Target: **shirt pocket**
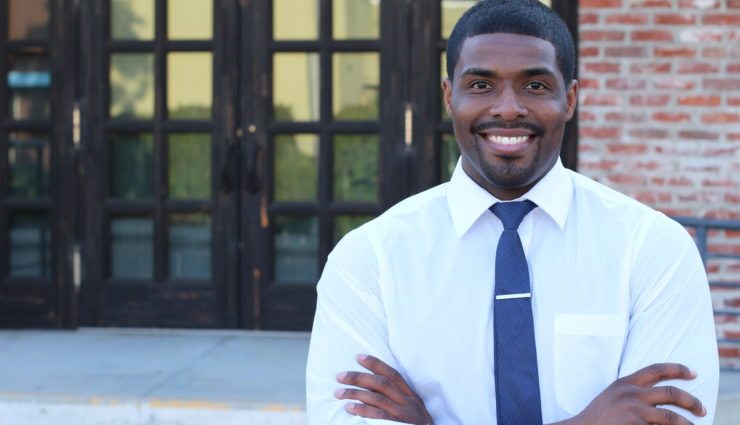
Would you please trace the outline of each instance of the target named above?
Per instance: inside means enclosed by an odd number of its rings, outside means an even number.
[[[616,315],[556,314],[554,322],[554,368],[555,390],[557,403],[569,413],[578,414],[602,391],[617,378],[626,327],[626,316]]]

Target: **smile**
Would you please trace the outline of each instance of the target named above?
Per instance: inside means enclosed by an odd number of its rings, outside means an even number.
[[[524,136],[508,137],[491,134],[486,136],[488,141],[493,143],[507,145],[515,145],[524,143],[528,141],[530,136]]]

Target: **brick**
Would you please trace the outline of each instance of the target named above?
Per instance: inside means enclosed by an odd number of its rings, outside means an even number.
[[[674,123],[679,122],[689,122],[691,118],[689,114],[681,112],[654,112],[652,115],[653,120],[660,122]]]
[[[636,170],[640,170],[653,171],[657,170],[662,167],[662,164],[656,161],[640,161],[633,163],[632,168]]]
[[[707,58],[711,58],[716,59],[721,58],[725,58],[728,56],[728,52],[726,48],[722,47],[707,47],[702,50],[702,57]]]
[[[606,80],[606,87],[612,89],[625,90],[644,89],[646,86],[646,82],[644,79],[628,78],[612,78]]]
[[[692,25],[696,23],[696,18],[694,14],[686,13],[663,13],[659,14],[655,14],[654,18],[654,23],[660,25]]]
[[[587,47],[581,47],[579,50],[579,57],[583,58],[584,57],[591,57],[598,56],[599,54],[600,48],[596,46],[589,46]]]
[[[630,96],[630,105],[637,106],[664,106],[668,104],[670,100],[670,95],[646,94],[638,94]]]
[[[614,160],[605,160],[591,161],[580,158],[578,165],[579,169],[597,171],[595,170],[610,171],[616,168],[619,162]]]
[[[643,191],[639,191],[633,195],[634,199],[645,204],[649,204],[668,203],[672,201],[673,197],[672,193],[665,192]]]
[[[581,97],[581,104],[588,106],[616,106],[620,104],[620,98],[618,94],[612,93],[608,93],[599,92],[595,93],[589,93]]]
[[[652,140],[659,139],[665,139],[668,137],[668,133],[665,129],[649,128],[643,128],[639,129],[635,129],[629,130],[628,134],[631,138]]]
[[[727,64],[726,69],[727,73],[740,73],[740,63],[729,63],[731,64]]]
[[[607,147],[608,152],[612,154],[629,154],[627,155],[644,154],[647,150],[647,146],[644,144],[622,144],[617,143],[613,144],[608,144]]]
[[[641,30],[639,31],[633,31],[631,34],[631,39],[634,41],[673,41],[673,33],[669,31],[657,30]]]
[[[634,74],[654,74],[667,73],[671,72],[671,62],[654,62],[652,63],[635,63],[631,64],[630,68],[630,72]]]
[[[688,43],[717,42],[722,42],[726,31],[720,29],[704,28],[700,27],[698,28],[688,28],[681,31],[679,33],[678,39],[683,42]]]
[[[703,83],[703,88],[709,90],[717,90],[721,91],[736,90],[740,90],[740,79],[715,79],[711,78],[709,79],[705,79]]]
[[[630,7],[653,8],[668,8],[672,6],[671,0],[630,0],[629,3]]]
[[[727,255],[740,255],[740,245],[722,244],[712,244],[708,246],[708,251],[714,254]],[[740,298],[735,298],[728,301],[733,302],[732,307],[740,307]]]
[[[725,13],[721,14],[708,14],[703,17],[703,25],[725,25],[740,26],[740,14]]]
[[[597,24],[599,19],[598,15],[594,13],[580,13],[578,18],[579,20],[579,25],[593,24]]]
[[[654,55],[657,57],[695,57],[697,52],[695,48],[681,47],[656,47],[654,50]]]
[[[641,186],[645,184],[646,180],[645,176],[640,175],[636,174],[611,174],[607,176],[608,181],[612,183],[617,185],[632,186]]]
[[[719,106],[721,103],[721,97],[714,95],[696,95],[692,96],[678,96],[678,104],[688,106]]]
[[[624,41],[626,37],[625,31],[590,30],[584,30],[579,32],[579,39],[584,42],[589,41]]]
[[[596,89],[600,88],[600,82],[598,79],[592,78],[583,78],[579,80],[579,87],[581,90],[586,89]]]
[[[740,106],[740,97],[733,97],[727,99],[727,105],[730,106]]]
[[[740,0],[727,0],[727,2],[726,7],[730,9],[740,9]]]
[[[617,47],[605,47],[605,56],[609,57],[628,58],[638,58],[647,56],[647,50],[645,47],[623,46]]]
[[[701,115],[701,122],[708,124],[715,124],[736,123],[740,123],[740,114],[730,113],[706,113]]]
[[[609,13],[606,17],[606,23],[609,24],[637,25],[644,25],[648,23],[648,15],[642,13],[638,14],[634,13]]]
[[[619,63],[611,62],[594,62],[590,63],[583,63],[582,65],[583,71],[593,73],[602,73],[600,74],[609,73],[619,73],[621,68]]]
[[[715,157],[719,156],[724,157],[732,157],[737,154],[740,147],[735,148],[732,147],[728,148],[707,148],[702,151],[702,156],[707,157]]]
[[[716,63],[706,62],[682,62],[677,65],[677,72],[680,74],[700,74],[717,73],[720,71],[720,67]]]
[[[683,139],[694,140],[719,140],[720,134],[716,132],[705,131],[701,130],[683,130],[678,133],[679,138]]]
[[[736,204],[740,204],[740,195],[736,195],[732,193],[726,193],[725,196],[725,202]]]
[[[616,127],[584,127],[579,128],[579,136],[584,138],[605,139],[615,139],[620,137],[621,133],[620,128]]]
[[[692,89],[696,86],[696,82],[690,79],[680,78],[667,77],[654,82],[654,88],[659,89],[681,89],[688,90]]]
[[[687,187],[694,186],[694,181],[684,176],[675,176],[668,179],[667,183],[669,186],[682,187]]]
[[[605,120],[608,122],[614,122],[627,123],[625,122],[633,123],[644,122],[646,119],[646,115],[643,113],[633,113],[613,112],[609,112],[605,114]]]
[[[578,117],[580,122],[592,122],[597,121],[596,115],[593,113],[589,111],[580,110]]]
[[[622,7],[622,0],[579,0],[579,9],[600,8],[618,8]]]
[[[730,133],[726,134],[727,141],[731,141],[735,142],[740,141],[740,133]]]

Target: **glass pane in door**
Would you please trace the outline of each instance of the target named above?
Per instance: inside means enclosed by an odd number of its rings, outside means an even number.
[[[277,41],[302,40],[314,40],[318,38],[319,18],[320,13],[319,6],[319,0],[273,0],[272,4],[273,8],[273,38]]]
[[[9,91],[9,106],[11,119],[20,120],[47,120],[50,116],[50,107],[49,92],[51,84],[51,74],[47,55],[30,53],[21,53],[10,56],[9,61],[9,71],[7,75],[7,84]]]
[[[125,216],[112,218],[111,225],[111,277],[117,278],[140,279],[151,279],[153,275],[153,220],[147,217]]]
[[[318,228],[318,219],[314,217],[296,217],[282,216],[274,219],[274,229],[275,281],[279,283],[307,284],[312,285],[317,282],[319,273],[318,266],[318,245],[319,241]]]
[[[155,0],[110,0],[110,9],[111,17],[110,21],[111,29],[111,38],[118,40],[150,40],[154,39],[155,17]]]
[[[49,30],[49,0],[9,0],[8,5],[8,38],[11,40],[43,40],[48,38]]]
[[[18,212],[11,214],[9,230],[10,256],[10,275],[16,277],[49,277],[51,268],[51,232],[48,214],[28,213],[22,213]]]
[[[110,138],[111,154],[111,189],[110,193],[112,197],[122,199],[144,199],[153,197],[153,182],[154,164],[153,157],[154,142],[152,133],[132,133],[130,134],[112,134]]]
[[[318,190],[319,140],[319,135],[309,134],[288,134],[276,136],[274,140],[274,200],[279,201],[307,201],[317,199]]]
[[[179,52],[169,54],[167,65],[167,95],[168,117],[172,119],[197,119],[206,120],[211,118],[212,92],[212,54],[208,52]]]
[[[380,30],[380,0],[333,0],[333,7],[332,11],[333,21],[333,38],[338,40],[355,39],[375,39],[379,38]]]
[[[210,198],[211,192],[211,139],[209,134],[201,133],[179,133],[170,135],[168,139],[168,194],[170,199],[205,199]]]
[[[348,201],[361,201],[374,202],[378,200],[379,151],[379,137],[375,135],[337,135],[334,139],[333,195],[335,200]]]
[[[276,53],[273,58],[273,119],[277,121],[315,121],[319,120],[320,102],[320,93],[319,88],[320,76],[319,53],[299,53],[289,52],[287,53]]]
[[[168,5],[167,9],[168,17],[167,23],[168,39],[173,40],[196,40],[211,39],[213,35],[213,0],[168,0]]]
[[[209,280],[211,275],[211,222],[209,214],[197,213],[189,213],[171,214],[169,221],[169,277],[174,278],[179,278]]]
[[[332,108],[335,120],[377,120],[379,116],[380,70],[380,58],[378,53],[371,52],[367,53],[334,53],[333,58]]]
[[[150,53],[116,53],[111,55],[109,76],[110,80],[110,99],[109,112],[111,118],[153,119],[154,113],[154,55]]]
[[[48,196],[49,192],[50,154],[48,135],[43,133],[11,132],[9,136],[8,161],[10,172],[10,194],[15,197],[34,198]]]

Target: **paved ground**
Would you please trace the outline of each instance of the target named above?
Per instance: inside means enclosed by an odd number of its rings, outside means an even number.
[[[95,329],[84,329],[77,331],[0,331],[0,425],[188,425],[192,424],[255,425],[305,425],[304,376],[309,337],[307,333],[231,331]],[[717,425],[740,425],[740,372],[722,375]]]

